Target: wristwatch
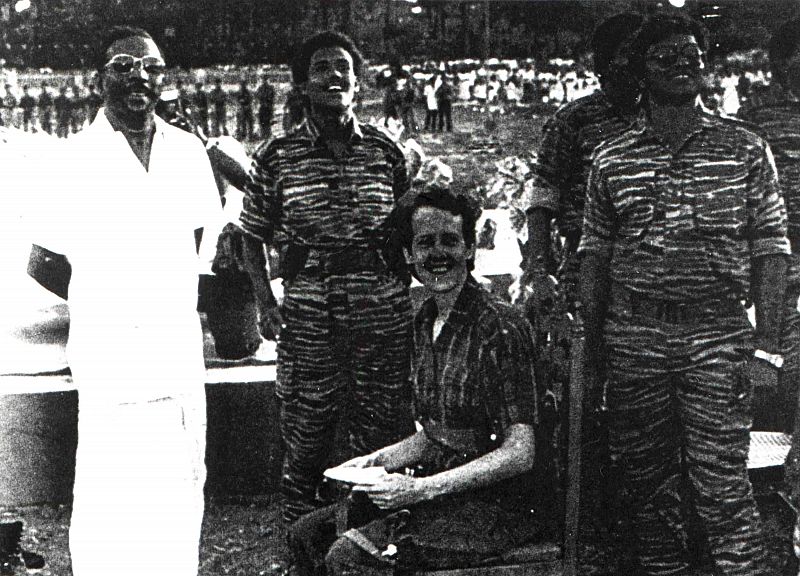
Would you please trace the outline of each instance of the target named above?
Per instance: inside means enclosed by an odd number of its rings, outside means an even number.
[[[776,354],[770,353],[760,349],[757,349],[754,353],[754,357],[765,361],[770,364],[777,369],[783,368],[784,361],[784,357],[780,354]]]

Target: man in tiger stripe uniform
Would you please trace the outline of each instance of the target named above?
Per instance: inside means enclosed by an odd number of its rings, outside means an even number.
[[[707,115],[693,105],[701,87],[705,33],[700,24],[679,15],[656,13],[644,24],[631,49],[632,68],[643,81],[646,112],[639,125],[598,148],[591,171],[581,246],[581,311],[586,323],[589,379],[596,374],[601,357],[609,380],[607,398],[610,414],[610,451],[620,464],[642,574],[691,574],[678,490],[683,463],[695,494],[695,506],[707,534],[710,553],[720,575],[765,575],[762,531],[746,469],[753,377],[776,383],[786,256],[789,252],[784,204],[779,192],[776,171],[769,147],[762,139],[733,122]],[[757,325],[754,335],[742,302],[750,297],[755,304]]]
[[[324,469],[331,464],[338,420],[346,418],[349,445],[342,458],[365,454],[405,437],[412,429],[410,399],[411,310],[407,283],[390,256],[403,254],[386,249],[390,236],[389,216],[397,202],[410,188],[404,156],[394,141],[374,127],[360,124],[351,110],[364,58],[348,37],[329,32],[316,35],[305,42],[292,72],[295,83],[304,87],[310,103],[310,118],[285,137],[277,138],[257,151],[241,217],[241,226],[250,237],[245,248],[251,253],[250,270],[262,316],[262,332],[278,337],[278,368],[276,392],[281,404],[281,431],[286,447],[281,488],[286,498],[284,517],[289,522],[317,507],[316,494]],[[280,311],[269,287],[268,271],[264,265],[262,242],[277,246],[282,254],[284,301]]]
[[[786,363],[781,372],[780,400],[782,406],[794,406],[784,424],[787,429],[793,429],[793,445],[786,462],[785,479],[790,494],[796,506],[800,504],[800,422],[796,405],[800,400],[798,381],[800,377],[800,314],[798,310],[798,299],[800,294],[800,209],[800,18],[785,23],[772,38],[768,49],[775,87],[775,101],[748,111],[744,117],[758,126],[773,150],[788,214],[788,235],[793,248],[787,279],[782,347]],[[800,530],[800,517],[798,517],[798,530]]]

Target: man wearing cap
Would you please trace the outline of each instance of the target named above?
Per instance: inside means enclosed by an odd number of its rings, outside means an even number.
[[[395,205],[411,187],[402,150],[385,132],[359,122],[353,112],[353,101],[359,86],[363,57],[351,40],[342,34],[329,32],[310,37],[303,45],[293,67],[293,80],[305,93],[309,102],[308,117],[292,132],[265,145],[257,151],[241,217],[241,226],[250,237],[248,250],[256,257],[250,268],[260,307],[264,335],[278,338],[277,394],[281,404],[281,429],[286,448],[281,489],[286,497],[285,518],[290,521],[318,506],[316,495],[324,468],[330,464],[337,421],[346,417],[348,441],[344,451],[353,456],[366,453],[404,437],[410,429],[409,359],[411,346],[411,311],[400,253],[386,248],[390,235],[389,217]],[[285,297],[280,311],[269,287],[269,274],[263,265],[263,242],[279,248]]]
[[[216,219],[222,208],[206,153],[199,139],[165,123],[154,114],[164,78],[165,64],[162,53],[147,31],[130,27],[112,28],[97,47],[98,85],[105,102],[91,125],[42,163],[52,178],[43,177],[41,199],[31,217],[32,238],[39,245],[67,257],[72,269],[69,291],[70,328],[67,357],[79,395],[78,440],[70,540],[74,576],[162,574],[196,576],[203,506],[205,423],[203,337],[196,309],[199,263],[196,248],[196,231]]]
[[[753,381],[776,384],[781,359],[780,330],[787,253],[786,213],[771,152],[765,141],[735,122],[706,114],[694,106],[702,84],[706,35],[699,23],[675,13],[656,13],[644,24],[630,48],[631,68],[643,82],[645,114],[637,125],[597,149],[591,171],[581,243],[580,312],[585,321],[589,387],[595,387],[602,360],[608,380],[610,453],[619,463],[635,540],[635,551],[643,575],[690,575],[679,485],[684,470],[693,489],[695,507],[707,536],[709,552],[719,575],[766,576],[763,533],[747,472]],[[754,333],[742,301],[754,302],[757,326]]]

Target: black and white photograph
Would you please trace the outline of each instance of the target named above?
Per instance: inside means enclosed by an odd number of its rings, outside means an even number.
[[[0,576],[800,576],[800,0],[0,0]]]

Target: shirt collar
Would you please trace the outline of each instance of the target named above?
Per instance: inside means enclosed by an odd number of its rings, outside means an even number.
[[[697,121],[693,128],[684,141],[684,144],[703,131],[716,127],[718,124],[714,116],[711,114],[704,112],[703,108],[698,105],[694,110]],[[639,113],[635,125],[640,130],[641,134],[659,142],[663,142],[660,136],[654,129],[649,120],[648,112],[644,107]]]
[[[322,135],[319,126],[307,115],[295,130],[294,135],[303,138],[307,138],[315,145],[317,144]],[[350,133],[350,139],[359,141],[363,139],[363,132],[360,124],[355,115],[351,111],[348,126]]]
[[[98,111],[94,120],[89,127],[93,133],[96,133],[106,135],[118,134],[124,136],[122,131],[115,129],[108,119],[105,107],[101,107]],[[162,134],[167,123],[157,115],[154,115],[155,134]]]
[[[476,304],[480,302],[485,293],[472,275],[468,274],[467,278],[444,325],[457,324],[463,324],[477,316]],[[435,298],[431,297],[424,302],[417,315],[417,322],[420,327],[425,329],[427,334],[431,333],[433,324],[438,314]]]

